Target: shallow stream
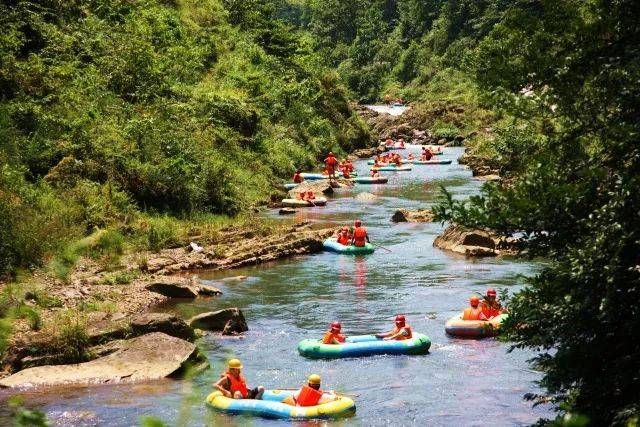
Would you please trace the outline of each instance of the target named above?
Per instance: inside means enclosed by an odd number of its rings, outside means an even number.
[[[538,390],[535,382],[541,375],[531,370],[526,361],[534,354],[519,350],[508,352],[509,345],[492,339],[477,341],[450,338],[444,334],[444,322],[467,305],[469,296],[490,286],[515,292],[522,283],[520,275],[534,272],[537,264],[518,260],[488,258],[473,260],[433,248],[433,240],[444,229],[440,223],[390,223],[391,216],[397,208],[427,208],[440,198],[439,185],[444,185],[458,198],[477,193],[481,183],[472,179],[470,171],[456,163],[463,148],[446,148],[442,158],[455,160],[452,165],[418,165],[410,172],[385,173],[390,177],[388,185],[363,185],[337,191],[326,206],[299,211],[299,216],[320,223],[345,224],[361,217],[374,242],[389,249],[358,258],[325,253],[299,257],[256,267],[216,273],[200,273],[200,277],[223,290],[222,297],[163,305],[158,310],[175,312],[184,317],[235,305],[243,310],[251,330],[242,338],[204,337],[199,343],[213,366],[190,381],[166,380],[146,384],[55,389],[23,394],[29,406],[40,408],[56,425],[99,425],[120,426],[138,425],[141,415],[157,416],[169,424],[245,426],[249,425],[288,426],[291,422],[226,416],[207,409],[202,402],[230,356],[242,359],[250,386],[261,384],[269,388],[300,386],[311,372],[321,374],[323,387],[356,394],[357,413],[350,419],[319,423],[338,426],[425,425],[439,426],[480,425],[504,426],[530,424],[540,417],[550,415],[549,408],[532,408],[522,395]],[[433,340],[430,354],[422,356],[386,356],[328,361],[307,360],[297,354],[296,343],[305,338],[321,336],[332,320],[341,320],[344,334],[359,334],[392,329],[394,314],[403,312],[415,330],[426,334]],[[373,193],[379,198],[368,202],[355,201],[353,195],[364,191]],[[245,281],[219,281],[227,276],[248,275]],[[365,160],[356,164],[361,175],[369,172]],[[405,150],[419,153],[417,147]],[[299,425],[318,424],[295,422]]]

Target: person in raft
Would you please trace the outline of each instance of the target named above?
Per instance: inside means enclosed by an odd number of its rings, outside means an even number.
[[[372,178],[377,178],[381,177],[381,174],[376,170],[371,170],[370,174]]]
[[[296,170],[295,174],[293,176],[293,182],[298,184],[303,182],[304,180],[305,179],[301,176],[301,172],[300,170]]]
[[[413,153],[409,153],[407,156],[407,161],[411,161],[415,160],[415,157]]]
[[[347,226],[344,226],[338,233],[336,240],[339,244],[346,246],[350,245],[352,238],[352,236]]]
[[[406,322],[405,315],[397,315],[395,319],[395,328],[391,331],[384,334],[376,334],[376,338],[387,340],[406,340],[412,338],[412,328]]]
[[[362,226],[361,220],[357,219],[354,224],[355,228],[354,228],[352,240],[352,244],[357,247],[364,247],[368,241],[370,244],[370,240],[366,228]]]
[[[402,148],[405,148],[405,140],[402,138],[400,138],[398,142],[398,146]]]
[[[307,384],[303,386],[291,396],[284,399],[283,403],[295,406],[306,407],[320,405],[324,392],[320,389],[321,383],[321,377],[316,374],[311,374],[307,380]],[[330,400],[334,400],[338,398],[337,396],[333,396]]]
[[[433,155],[433,154],[430,149],[426,149],[428,148],[423,146],[422,149],[421,160],[424,161],[428,161],[432,159]]]
[[[225,397],[236,399],[254,399],[261,400],[265,389],[262,385],[249,390],[244,377],[241,373],[243,367],[239,359],[231,359],[228,363],[228,368],[226,372],[222,374],[220,379],[213,386],[220,391]]]
[[[480,299],[476,296],[472,296],[470,299],[470,306],[463,311],[462,320],[476,321],[479,320],[485,321],[488,320],[484,314],[481,307],[479,307]]]
[[[385,142],[385,145],[388,147],[394,146],[394,142],[391,138],[387,138]]]
[[[330,331],[326,332],[322,340],[322,343],[331,345],[333,344],[337,345],[341,344],[345,342],[345,336],[341,334],[341,324],[338,322],[332,322],[330,326]]]
[[[327,157],[324,161],[324,162],[326,166],[326,170],[330,180],[331,180],[331,178],[335,179],[336,177],[335,172],[338,166],[338,161],[335,157],[333,153],[334,152],[329,152]]]
[[[505,312],[497,298],[495,289],[491,288],[487,290],[487,291],[485,296],[480,303],[482,311],[486,319],[490,319],[499,315]]]

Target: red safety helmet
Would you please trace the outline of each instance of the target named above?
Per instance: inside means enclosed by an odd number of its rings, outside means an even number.
[[[470,299],[470,303],[472,307],[477,307],[479,305],[480,299],[476,296],[472,296]]]
[[[395,319],[395,323],[398,324],[404,325],[406,321],[404,315],[397,315]]]
[[[331,330],[334,331],[339,331],[341,330],[341,326],[340,322],[335,321],[337,322],[331,322]]]
[[[355,223],[356,228],[357,227],[361,226],[362,223],[360,219],[356,219],[354,225]]]
[[[491,295],[496,296],[496,293],[495,289],[491,288],[490,287],[487,291],[487,295]]]

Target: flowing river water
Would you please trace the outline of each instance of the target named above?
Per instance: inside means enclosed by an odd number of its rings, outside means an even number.
[[[202,402],[231,356],[242,359],[250,386],[261,384],[268,388],[299,387],[312,372],[322,375],[323,387],[355,394],[356,416],[338,421],[293,422],[298,425],[372,426],[399,425],[526,425],[551,414],[549,407],[532,408],[522,395],[538,391],[535,381],[542,375],[530,369],[526,361],[534,354],[523,350],[508,351],[510,345],[493,339],[469,340],[451,338],[444,334],[445,321],[467,306],[469,296],[490,286],[515,292],[522,284],[522,274],[532,274],[538,267],[534,262],[494,258],[470,259],[432,247],[433,240],[444,228],[438,223],[391,223],[390,218],[397,208],[428,208],[441,198],[439,186],[443,185],[459,199],[477,193],[481,183],[472,179],[470,171],[456,163],[464,149],[446,147],[443,159],[454,159],[453,164],[415,166],[412,172],[388,173],[389,184],[339,189],[326,206],[299,211],[299,216],[319,224],[349,224],[361,217],[374,242],[387,248],[367,257],[352,257],[326,253],[308,255],[245,269],[213,273],[201,272],[198,276],[223,290],[222,297],[167,304],[156,310],[175,312],[186,318],[201,312],[236,306],[242,308],[251,330],[241,338],[204,337],[199,344],[213,366],[190,381],[169,379],[145,384],[63,388],[22,394],[28,406],[43,410],[55,425],[96,425],[123,426],[138,425],[141,416],[156,416],[170,425],[247,426],[287,426],[291,422],[228,416],[208,410]],[[403,312],[415,330],[429,335],[433,343],[429,354],[422,356],[385,356],[327,361],[307,360],[296,353],[297,343],[304,338],[321,337],[331,321],[341,320],[344,334],[361,334],[392,329],[394,314]],[[377,195],[375,201],[356,201],[353,196],[364,191]],[[245,281],[220,281],[227,276],[248,275]],[[369,173],[365,160],[355,164],[361,175]]]

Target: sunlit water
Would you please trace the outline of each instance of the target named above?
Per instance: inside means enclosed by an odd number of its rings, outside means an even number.
[[[393,116],[398,116],[404,113],[410,107],[406,106],[399,106],[379,105],[366,105],[366,107],[370,109],[379,113],[385,113],[389,114]]]
[[[136,425],[142,415],[153,415],[172,425],[290,425],[288,421],[268,420],[222,415],[207,409],[202,402],[230,356],[242,359],[250,386],[261,384],[268,388],[298,387],[310,373],[320,373],[325,388],[356,394],[357,414],[348,420],[321,422],[338,426],[419,425],[525,425],[549,414],[549,408],[534,408],[522,399],[525,393],[538,391],[535,382],[541,375],[529,369],[527,361],[534,354],[524,351],[508,352],[509,345],[492,339],[478,341],[449,338],[444,332],[444,322],[464,308],[470,295],[491,286],[517,291],[522,281],[520,275],[535,272],[536,264],[506,259],[468,259],[433,248],[433,239],[444,229],[439,223],[395,224],[389,222],[394,209],[428,207],[441,198],[438,186],[445,185],[457,198],[476,193],[481,183],[472,180],[469,170],[456,164],[415,166],[412,172],[388,173],[390,184],[338,190],[327,206],[301,210],[299,216],[320,223],[344,224],[362,218],[374,242],[387,248],[370,256],[357,258],[326,253],[293,258],[268,265],[216,273],[200,273],[200,277],[222,289],[223,297],[168,304],[156,310],[175,312],[186,318],[197,313],[233,306],[242,308],[251,330],[242,338],[205,337],[198,343],[213,366],[192,381],[164,380],[147,384],[56,389],[24,394],[29,404],[42,410],[58,425]],[[391,329],[395,313],[405,313],[415,330],[428,334],[433,343],[428,356],[386,356],[328,361],[307,360],[297,354],[296,345],[302,339],[321,336],[332,320],[341,320],[344,333],[360,334]],[[363,190],[379,196],[374,202],[358,202],[352,197]],[[442,158],[457,159],[463,149],[447,148]],[[249,275],[246,281],[219,281],[226,276]],[[368,166],[362,161],[356,165],[361,174],[368,173]]]

